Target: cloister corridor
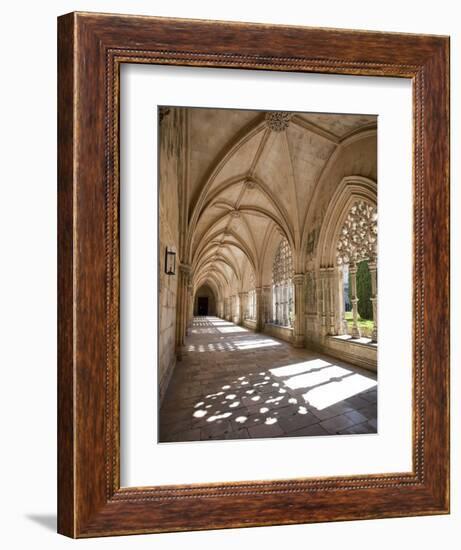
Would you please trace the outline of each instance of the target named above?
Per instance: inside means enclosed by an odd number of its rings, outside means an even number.
[[[374,373],[304,348],[296,348],[283,341],[216,317],[194,317],[185,344],[182,360],[178,361],[162,403],[159,418],[159,442],[165,442],[307,436],[323,436],[341,434],[358,434],[377,433],[377,381]]]

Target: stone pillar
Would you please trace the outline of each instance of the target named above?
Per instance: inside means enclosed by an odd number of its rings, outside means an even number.
[[[368,265],[371,277],[371,298],[373,314],[373,322],[372,341],[377,343],[378,333],[378,327],[377,304],[377,267],[376,262],[369,262],[369,265]]]
[[[334,267],[330,267],[327,271],[328,297],[329,323],[329,335],[337,335],[336,322],[336,300],[337,280],[337,272]]]
[[[351,299],[353,316],[352,337],[355,338],[360,338],[361,336],[360,330],[358,326],[358,311],[357,306],[358,302],[357,293],[357,286],[356,281],[357,267],[355,263],[350,265],[349,270],[350,275],[351,293]]]
[[[264,325],[264,309],[262,291],[262,287],[255,287],[256,297],[256,332],[262,332]]]
[[[181,349],[184,344],[186,332],[187,320],[188,294],[188,289],[190,280],[191,266],[187,264],[180,264],[178,271],[177,299],[176,316],[176,350],[178,359],[181,360]]]
[[[271,285],[266,285],[262,287],[263,289],[264,312],[264,323],[268,323],[271,322],[271,317],[272,317],[271,313],[272,309],[272,289]]]
[[[279,319],[279,305],[280,301],[279,292],[279,287],[277,284],[274,288],[273,305],[273,313],[274,311],[272,322],[277,323]]]
[[[192,324],[193,314],[193,288],[191,280],[189,276],[189,280],[187,296],[187,306],[186,329],[186,335],[189,335]]]
[[[298,273],[293,275],[294,295],[294,313],[293,336],[293,343],[294,347],[303,347],[304,345],[305,322],[304,315],[304,273]]]
[[[232,323],[234,319],[235,303],[235,297],[233,294],[230,298],[230,304],[229,319]]]
[[[238,314],[239,319],[238,324],[243,326],[244,322],[245,302],[245,297],[246,293],[244,292],[240,292],[239,295],[239,316]]]
[[[326,269],[321,267],[318,280],[319,284],[318,293],[318,301],[320,320],[321,332],[324,337],[328,331],[327,324],[327,311],[326,288]]]
[[[282,324],[285,328],[288,324],[288,302],[287,289],[287,285],[283,283],[282,288]]]

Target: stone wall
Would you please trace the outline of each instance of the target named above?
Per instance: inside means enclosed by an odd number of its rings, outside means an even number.
[[[264,327],[264,333],[271,335],[282,340],[286,341],[290,343],[293,341],[293,328],[285,327],[269,323],[266,323]]]
[[[253,331],[257,330],[256,329],[256,324],[257,324],[255,320],[247,319],[246,318],[243,322],[243,326]]]
[[[377,346],[352,342],[345,340],[343,340],[339,337],[330,336],[325,338],[322,345],[310,346],[324,353],[374,372],[377,372]]]
[[[181,154],[183,132],[180,109],[166,109],[160,117],[162,126],[160,146],[159,183],[159,228],[158,271],[159,275],[158,302],[159,309],[158,318],[158,376],[159,398],[161,402],[176,364],[176,315],[179,265],[179,188],[182,175]],[[167,275],[165,271],[165,251],[167,247],[171,250],[176,252],[176,275]]]
[[[164,255],[166,247],[171,247],[173,240],[167,220],[161,215],[159,246],[159,297],[158,336],[159,340],[158,357],[158,370],[159,392],[160,400],[162,400],[175,366],[176,362],[175,342],[176,326],[177,282],[177,275],[166,275],[164,268]]]

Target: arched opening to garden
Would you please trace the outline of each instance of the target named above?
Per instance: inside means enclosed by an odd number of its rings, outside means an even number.
[[[336,255],[342,284],[343,332],[355,338],[365,337],[377,342],[377,336],[377,207],[364,200],[358,200],[352,204],[339,233]]]
[[[294,315],[293,286],[293,261],[291,248],[286,238],[282,237],[274,257],[272,268],[272,306],[273,304],[272,313],[273,317],[272,322],[275,324],[287,327],[292,327]]]

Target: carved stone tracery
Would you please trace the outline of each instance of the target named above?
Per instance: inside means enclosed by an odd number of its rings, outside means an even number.
[[[371,301],[373,306],[373,316],[374,326],[372,334],[372,341],[377,342],[377,278],[376,269],[378,233],[377,218],[377,207],[363,200],[359,200],[353,204],[341,229],[337,245],[336,253],[337,265],[349,266],[349,272],[351,288],[351,297],[353,320],[352,337],[361,338],[361,332],[358,325],[357,273],[357,264],[363,261],[368,261],[370,268],[372,291]]]
[[[374,261],[377,256],[377,207],[362,200],[354,203],[349,212],[341,229],[337,245],[336,256],[338,265],[349,264],[356,264],[362,261],[367,260]]]
[[[275,324],[279,324],[285,326],[292,326],[294,310],[293,305],[293,278],[294,274],[292,253],[290,245],[286,239],[282,238],[274,258],[272,273],[273,295],[273,320]]]

